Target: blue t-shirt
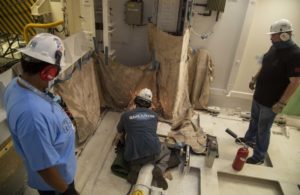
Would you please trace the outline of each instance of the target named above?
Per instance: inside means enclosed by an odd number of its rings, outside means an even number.
[[[125,148],[124,155],[125,160],[130,161],[153,155],[160,153],[160,144],[159,139],[157,133],[156,135],[158,121],[156,113],[149,109],[145,108],[137,107],[136,109],[126,112],[122,115],[117,127],[118,131],[126,133]]]
[[[72,123],[69,118],[60,106],[60,105],[50,99],[48,100],[28,89],[22,88],[17,82],[16,78],[11,81],[6,90],[4,96],[4,103],[7,114],[8,125],[13,139],[16,150],[24,161],[28,172],[28,185],[33,188],[40,190],[55,190],[47,184],[39,174],[37,171],[55,166],[61,175],[67,183],[71,183],[74,179],[76,167],[75,146],[75,131]]]

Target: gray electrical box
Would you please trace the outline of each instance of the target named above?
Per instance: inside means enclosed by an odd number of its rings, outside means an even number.
[[[132,25],[142,25],[143,23],[143,2],[141,1],[127,1],[125,5],[125,20],[127,24]]]

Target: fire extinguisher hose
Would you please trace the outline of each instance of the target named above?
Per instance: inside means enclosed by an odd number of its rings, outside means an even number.
[[[238,134],[236,134],[231,130],[228,128],[224,131],[227,133],[233,137],[233,138],[238,139],[241,144],[245,147],[248,148],[249,146],[245,143],[240,140],[237,135]]]
[[[226,132],[234,138],[237,138],[237,136],[234,132],[227,128],[225,131]]]

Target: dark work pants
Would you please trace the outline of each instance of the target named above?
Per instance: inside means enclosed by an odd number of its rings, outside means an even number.
[[[170,158],[171,151],[169,150],[165,144],[161,144],[161,150],[159,154],[155,155],[153,155],[139,159],[134,160],[129,162],[130,167],[130,171],[134,171],[139,172],[142,166],[149,163],[154,164],[154,166],[160,168],[163,173],[164,173],[168,166],[168,162]]]
[[[250,122],[249,127],[244,137],[246,141],[250,141],[254,142],[255,140],[256,145],[254,148],[253,153],[253,157],[257,160],[264,160],[268,149],[270,138],[271,133],[271,129],[275,116],[276,118],[276,113],[273,112],[271,108],[264,106],[253,100],[252,104],[251,113],[251,118]]]
[[[60,193],[55,191],[44,191],[38,190],[39,194],[40,195],[60,195]],[[69,183],[69,188],[75,188],[74,182],[73,181],[70,185]]]

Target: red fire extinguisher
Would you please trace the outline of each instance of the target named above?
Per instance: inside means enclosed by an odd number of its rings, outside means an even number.
[[[232,165],[233,169],[238,170],[236,171],[240,171],[243,167],[248,156],[249,152],[248,147],[246,146],[239,148],[239,150],[238,150],[234,161]]]

